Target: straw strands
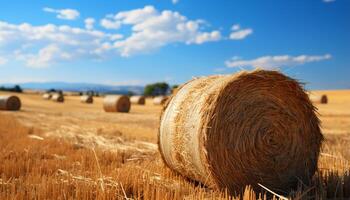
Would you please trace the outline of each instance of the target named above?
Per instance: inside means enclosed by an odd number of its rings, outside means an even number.
[[[103,107],[106,113],[107,112],[129,112],[131,104],[130,101],[129,97],[124,95],[109,95],[111,96],[106,96],[103,101]]]
[[[173,170],[187,177],[200,182],[212,188],[226,188],[232,193],[241,192],[246,185],[250,185],[257,190],[261,189],[258,183],[274,191],[281,193],[288,193],[300,180],[304,184],[308,184],[317,167],[318,157],[323,137],[320,131],[319,120],[315,113],[315,109],[304,90],[298,82],[276,71],[255,70],[250,72],[243,72],[233,75],[212,76],[195,79],[182,86],[176,94],[169,100],[162,113],[159,131],[159,148],[165,163]]]
[[[20,110],[21,106],[21,102],[19,98],[16,96],[0,96],[0,110],[15,111]]]
[[[132,104],[145,105],[145,97],[143,96],[132,96],[130,99],[130,100]]]

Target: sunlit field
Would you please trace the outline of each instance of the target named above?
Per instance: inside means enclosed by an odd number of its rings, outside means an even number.
[[[262,187],[260,191],[253,192],[248,185],[243,193],[230,195],[225,190],[221,191],[214,190],[192,181],[177,174],[165,166],[158,151],[157,140],[159,121],[162,106],[153,105],[151,99],[147,99],[146,105],[132,105],[130,113],[105,113],[102,108],[102,97],[96,97],[94,104],[82,104],[78,96],[66,96],[64,104],[42,99],[41,95],[35,94],[18,94],[22,102],[22,108],[19,112],[0,111],[0,118],[0,199],[214,199],[221,199],[292,198],[301,199],[350,198],[350,102],[350,91],[346,90],[338,91],[313,91],[318,94],[328,94],[329,104],[316,104],[322,124],[322,130],[326,139],[323,145],[317,172],[313,178],[311,185],[300,185],[299,189],[282,196],[274,196],[274,192]],[[0,96],[11,93],[0,92]]]

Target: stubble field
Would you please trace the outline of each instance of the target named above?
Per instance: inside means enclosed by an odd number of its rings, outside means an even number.
[[[65,103],[58,103],[42,99],[40,95],[32,94],[18,94],[22,102],[22,109],[18,112],[0,111],[0,199],[190,199],[219,198],[226,199],[239,197],[230,196],[224,191],[212,190],[189,180],[173,172],[164,165],[159,154],[157,144],[157,136],[161,106],[152,105],[152,100],[148,98],[145,106],[133,104],[130,113],[105,113],[102,108],[102,98],[94,98],[94,104],[82,104],[77,96],[65,96]],[[323,198],[350,198],[350,90],[340,91],[313,91],[317,94],[328,94],[329,104],[316,104],[322,124],[322,130],[326,139],[322,148],[319,164],[319,169],[315,176],[311,186],[305,186],[284,196],[302,199]],[[260,195],[247,188],[243,195],[243,199],[256,199]],[[270,197],[271,192],[261,189]],[[0,95],[11,94],[0,92]]]

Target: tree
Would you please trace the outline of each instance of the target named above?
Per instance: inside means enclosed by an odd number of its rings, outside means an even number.
[[[166,95],[169,89],[169,85],[167,83],[163,82],[158,82],[156,83],[150,84],[145,86],[144,93],[145,96],[151,96]]]

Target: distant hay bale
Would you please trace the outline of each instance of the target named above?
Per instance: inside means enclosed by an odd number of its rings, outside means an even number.
[[[309,94],[309,99],[310,97],[311,102],[316,103],[322,104],[326,104],[328,103],[328,99],[327,95],[324,94],[320,95],[313,94]]]
[[[21,102],[19,98],[16,96],[0,96],[0,110],[15,111],[20,110],[21,106]]]
[[[89,95],[84,95],[80,97],[80,101],[83,103],[92,104],[93,102],[93,96]]]
[[[52,101],[63,103],[64,102],[64,98],[63,94],[57,93],[56,93],[52,95],[51,100],[54,100]]]
[[[51,99],[52,95],[51,93],[44,93],[42,97],[43,99],[47,100]]]
[[[131,104],[130,101],[129,97],[124,95],[110,95],[105,97],[104,98],[103,103],[103,107],[106,113],[107,112],[129,112]]]
[[[251,185],[255,189],[259,189],[258,182],[274,191],[282,191],[289,192],[291,188],[295,188],[299,180],[307,184],[315,172],[323,136],[320,131],[319,120],[315,113],[315,109],[304,90],[298,82],[276,71],[255,70],[250,72],[243,72],[233,75],[212,76],[195,79],[182,86],[175,95],[171,97],[164,109],[161,118],[158,138],[160,151],[164,161],[171,169],[187,177],[200,182],[210,187],[222,189],[227,188],[231,193],[240,192],[247,185]]]
[[[158,96],[153,99],[153,104],[156,105],[161,105],[165,104],[168,98],[167,96]]]
[[[143,96],[132,96],[130,99],[130,101],[132,104],[145,105],[145,97]]]

